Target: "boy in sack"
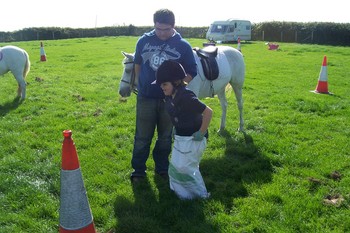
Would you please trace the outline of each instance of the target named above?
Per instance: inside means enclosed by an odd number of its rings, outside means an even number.
[[[180,63],[166,59],[159,67],[156,74],[156,80],[153,84],[159,84],[165,95],[165,103],[166,109],[169,114],[174,127],[174,143],[168,172],[169,176],[170,187],[180,199],[207,198],[209,195],[199,169],[199,164],[207,144],[208,131],[208,127],[212,117],[212,109],[207,106],[197,98],[195,94],[190,90],[186,88],[186,84],[183,80],[186,76],[186,72]]]

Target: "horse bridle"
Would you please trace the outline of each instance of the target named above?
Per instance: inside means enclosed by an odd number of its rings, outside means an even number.
[[[131,73],[131,77],[130,82],[123,79],[120,81],[128,84],[129,84],[130,88],[130,91],[137,95],[138,91],[135,84],[136,77],[135,70],[135,63],[132,61],[127,61],[129,62],[124,62],[124,65],[129,64],[133,64]]]

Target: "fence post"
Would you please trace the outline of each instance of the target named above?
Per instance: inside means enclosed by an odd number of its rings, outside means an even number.
[[[281,31],[281,36],[280,41],[283,42],[283,31]]]
[[[295,42],[297,42],[297,29],[295,32]]]
[[[264,31],[262,31],[262,41],[264,41]]]

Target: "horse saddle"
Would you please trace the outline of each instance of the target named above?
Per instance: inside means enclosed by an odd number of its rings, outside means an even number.
[[[217,52],[218,48],[214,46],[208,46],[202,49],[201,49],[197,47],[193,48],[193,49],[197,54],[200,59],[205,77],[209,80],[213,80],[217,79],[219,74],[219,70],[218,65],[216,60]]]

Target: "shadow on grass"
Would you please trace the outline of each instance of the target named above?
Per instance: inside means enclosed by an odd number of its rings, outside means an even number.
[[[117,197],[114,204],[115,215],[117,219],[117,228],[110,232],[120,233],[124,232],[143,233],[185,233],[189,232],[194,233],[217,233],[221,232],[220,225],[210,222],[210,216],[205,216],[204,209],[208,210],[208,202],[215,200],[223,204],[227,210],[231,210],[234,198],[249,196],[244,184],[249,184],[253,183],[259,185],[265,183],[270,182],[273,170],[271,161],[260,154],[258,149],[254,144],[253,138],[247,134],[243,134],[245,137],[233,137],[227,131],[222,135],[225,141],[226,147],[223,156],[219,156],[211,159],[206,158],[200,162],[200,169],[205,181],[207,188],[211,195],[210,200],[200,200],[182,201],[170,190],[168,182],[157,176],[154,177],[154,186],[148,177],[144,182],[132,185],[134,195],[134,199],[129,197],[121,196]]]
[[[198,232],[203,233],[220,233],[219,229],[207,222],[203,210],[203,200],[182,201],[169,189],[169,182],[155,175],[154,180],[156,185],[156,189],[152,189],[152,186],[148,180],[133,185],[134,199],[133,201],[123,196],[116,197],[115,206],[115,214],[117,218],[118,226],[113,232],[120,233],[130,233],[128,232],[136,233],[140,232],[145,233],[185,233],[189,232],[194,233]]]
[[[4,116],[8,114],[10,111],[16,109],[23,101],[19,98],[21,97],[17,97],[11,102],[7,102],[3,105],[0,105],[0,116]]]
[[[272,161],[260,154],[259,149],[254,144],[253,138],[249,135],[243,132],[244,137],[233,137],[229,132],[225,131],[222,135],[226,141],[226,147],[223,156],[210,159],[207,158],[201,162],[200,169],[205,181],[208,191],[211,192],[211,198],[218,200],[230,211],[232,208],[234,198],[249,196],[245,186],[247,184],[253,184],[260,185],[271,181],[271,176],[273,172]]]

